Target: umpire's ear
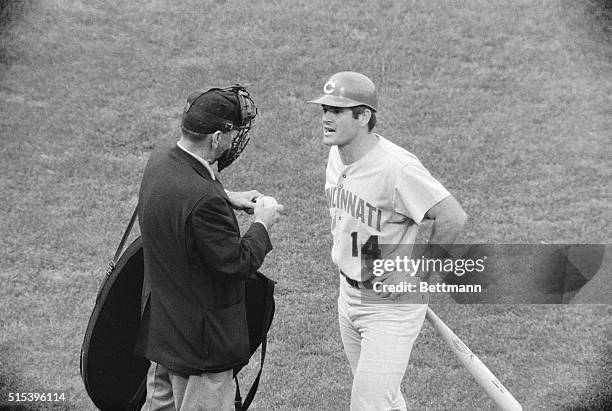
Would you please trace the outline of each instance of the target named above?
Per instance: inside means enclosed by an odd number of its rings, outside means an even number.
[[[214,153],[216,151],[220,144],[221,134],[222,134],[220,130],[218,130],[211,134],[211,148]]]

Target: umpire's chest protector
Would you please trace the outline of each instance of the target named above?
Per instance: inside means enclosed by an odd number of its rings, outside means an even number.
[[[195,208],[207,203],[201,199],[212,198],[222,205],[221,198],[228,204],[214,215],[215,222],[224,230],[233,230],[239,239],[239,227],[221,183],[213,180],[204,166],[178,147],[160,150],[152,154],[144,173],[139,198],[139,221],[143,243],[144,277],[142,300],[142,320],[136,344],[136,353],[161,364],[176,373],[184,375],[199,374],[203,372],[218,372],[239,367],[247,363],[250,355],[245,300],[245,281],[222,281],[210,274],[211,268],[207,266],[207,253],[214,253],[217,243],[210,241],[210,250],[197,243],[190,223]]]

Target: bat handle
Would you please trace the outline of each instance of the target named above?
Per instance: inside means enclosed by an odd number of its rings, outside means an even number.
[[[438,333],[451,349],[454,354],[457,358],[499,408],[503,411],[522,411],[522,406],[503,385],[495,376],[447,325],[428,306],[426,317]]]

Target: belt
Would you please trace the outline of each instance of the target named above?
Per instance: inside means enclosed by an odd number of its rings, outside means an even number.
[[[350,286],[357,289],[372,289],[373,287],[372,278],[370,278],[364,281],[360,281],[354,280],[350,278],[344,273],[340,270],[340,272]]]

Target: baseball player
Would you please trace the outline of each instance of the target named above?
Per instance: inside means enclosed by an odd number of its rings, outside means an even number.
[[[396,269],[388,269],[380,276],[373,275],[372,264],[374,260],[392,260],[398,256],[409,255],[421,222],[426,219],[434,220],[429,244],[451,245],[465,224],[466,214],[449,192],[434,178],[414,155],[374,132],[378,102],[376,87],[367,76],[355,72],[340,72],[331,76],[324,86],[322,96],[309,102],[322,105],[323,144],[330,146],[326,175],[325,191],[331,219],[331,230],[333,238],[332,259],[338,270],[340,281],[338,304],[339,323],[343,345],[354,377],[351,395],[351,410],[406,410],[406,403],[400,389],[413,344],[423,324],[428,300],[427,295],[416,292],[397,292],[388,286],[415,282],[414,273]],[[433,247],[428,247],[427,257],[434,257]]]

